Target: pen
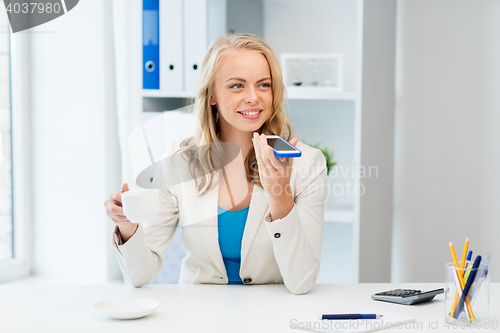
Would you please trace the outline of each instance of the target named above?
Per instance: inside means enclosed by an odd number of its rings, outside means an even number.
[[[456,288],[456,296],[458,295],[458,297],[456,297],[456,302],[453,304],[455,307],[452,307],[450,314],[449,312],[450,317],[450,319],[453,315],[457,304],[459,300],[462,295],[462,290],[460,286],[460,281],[459,283],[458,276],[459,272],[457,272],[454,268],[453,276]],[[464,308],[466,314],[467,320],[470,320],[470,315],[468,311],[467,307]]]
[[[479,266],[481,261],[481,257],[482,256],[478,255],[473,265],[473,267],[466,284],[464,288],[457,307],[456,308],[453,317],[456,319],[458,319],[460,312],[463,308],[464,307],[464,303],[468,295],[471,286],[474,280]],[[471,317],[471,319],[475,319],[472,316]]]
[[[468,253],[466,260],[465,270],[464,275],[464,281],[466,281],[470,272],[471,267],[468,262],[469,261],[471,260],[473,251],[471,249]]]
[[[343,320],[362,319],[375,319],[380,318],[384,315],[378,314],[324,314],[319,316],[320,321],[321,320]]]
[[[487,253],[487,254],[481,256],[481,262],[479,267],[477,270],[476,277],[471,286],[468,296],[471,303],[472,304],[477,291],[479,290],[482,282],[488,275],[489,271],[489,264],[491,257],[491,253]]]
[[[452,255],[455,266],[456,270],[457,269],[461,266],[459,266],[455,251],[451,241],[449,241],[449,245],[450,251]],[[471,319],[475,319],[472,309],[470,305],[469,298],[466,296],[465,300],[469,314]],[[460,286],[462,290],[465,285],[463,278],[461,274],[457,274],[459,279]],[[456,309],[456,303],[454,302],[452,306],[452,308],[450,312],[450,317],[454,315],[453,314]],[[458,273],[458,269],[457,272]]]

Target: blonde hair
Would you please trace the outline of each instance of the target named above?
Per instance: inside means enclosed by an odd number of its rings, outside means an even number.
[[[278,135],[289,141],[292,137],[292,128],[285,113],[284,104],[286,100],[284,96],[285,91],[280,64],[276,56],[267,43],[255,36],[247,34],[234,34],[232,35],[221,35],[212,42],[207,51],[201,65],[198,82],[198,87],[195,99],[194,110],[197,119],[195,135],[182,141],[178,150],[174,154],[182,151],[184,159],[189,162],[190,173],[195,180],[199,196],[205,193],[211,186],[215,187],[218,181],[214,182],[212,175],[222,167],[223,157],[223,150],[219,138],[219,123],[217,107],[210,104],[210,98],[213,93],[213,84],[216,71],[223,58],[234,49],[246,49],[261,53],[266,58],[269,65],[271,77],[271,86],[273,98],[272,112],[270,116],[257,132],[261,134],[271,134]],[[248,181],[253,182],[262,188],[254,149],[252,148],[245,160],[245,169]]]

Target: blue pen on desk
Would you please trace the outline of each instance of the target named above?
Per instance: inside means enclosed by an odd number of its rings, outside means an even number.
[[[382,317],[384,315],[378,314],[324,314],[319,316],[320,321],[321,320],[348,320],[367,319],[377,319]]]

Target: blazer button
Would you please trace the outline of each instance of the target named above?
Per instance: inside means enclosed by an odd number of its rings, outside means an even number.
[[[276,238],[280,238],[281,236],[281,234],[279,233],[275,233],[274,236]]]
[[[252,279],[248,278],[244,279],[243,282],[247,284],[252,282]]]

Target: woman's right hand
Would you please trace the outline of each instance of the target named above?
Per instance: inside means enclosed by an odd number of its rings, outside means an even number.
[[[122,187],[122,191],[112,192],[110,198],[105,201],[104,205],[106,209],[106,213],[116,225],[118,225],[123,243],[125,243],[135,232],[138,226],[138,224],[133,223],[127,219],[127,218],[123,213],[121,194],[124,192],[129,191],[128,184],[124,183]]]

